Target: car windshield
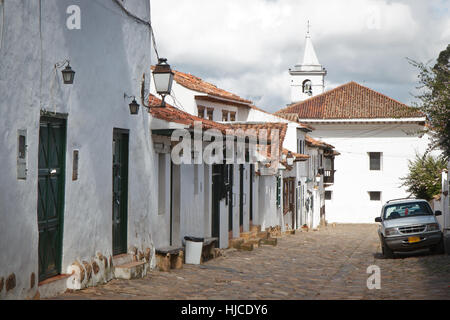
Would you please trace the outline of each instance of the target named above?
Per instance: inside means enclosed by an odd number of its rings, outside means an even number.
[[[434,215],[428,203],[424,202],[410,202],[408,203],[402,203],[389,205],[385,207],[384,214],[384,218],[385,220],[402,218],[406,217],[422,215]]]

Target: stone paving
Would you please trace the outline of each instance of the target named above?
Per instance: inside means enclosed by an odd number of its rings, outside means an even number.
[[[324,228],[318,231],[301,232],[294,235],[286,235],[279,239],[277,247],[263,246],[251,252],[230,249],[225,251],[224,256],[207,262],[200,266],[184,265],[183,269],[168,273],[153,271],[146,278],[128,281],[124,280],[114,280],[105,285],[76,292],[66,293],[55,299],[178,299],[211,299],[215,300],[262,299],[400,299],[450,299],[450,255],[432,255],[426,251],[413,254],[403,254],[393,259],[384,259],[381,254],[376,225],[338,225]],[[380,266],[381,273],[381,290],[369,290],[366,285],[368,277],[367,268],[372,265]]]

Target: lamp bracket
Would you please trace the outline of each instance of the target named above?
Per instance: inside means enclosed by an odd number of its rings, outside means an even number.
[[[59,69],[62,68],[67,65],[70,65],[70,61],[69,59],[65,59],[65,60],[55,63],[55,69]]]
[[[133,98],[134,100],[135,98],[135,96],[130,96],[125,93],[124,94],[124,100]]]

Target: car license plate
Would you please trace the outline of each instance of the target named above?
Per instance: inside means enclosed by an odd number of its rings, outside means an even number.
[[[408,240],[409,243],[416,243],[421,241],[420,237],[409,237]]]

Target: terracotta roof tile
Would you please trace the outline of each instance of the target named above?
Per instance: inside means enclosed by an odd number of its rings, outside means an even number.
[[[334,149],[334,146],[331,145],[319,140],[317,140],[307,135],[306,134],[305,138],[307,145],[320,148],[330,149]]]
[[[186,125],[189,125],[190,129],[194,127],[194,122],[198,121],[202,122],[202,127],[204,130],[213,129],[217,129],[224,133],[228,127],[222,124],[206,119],[201,118],[180,110],[166,103],[166,107],[160,107],[162,100],[151,94],[150,93],[149,100],[149,104],[150,108],[149,112],[153,117],[170,122],[178,123]]]
[[[239,96],[219,88],[213,84],[207,82],[196,76],[175,70],[171,70],[174,72],[174,80],[179,84],[189,89],[200,92],[208,94],[214,96],[227,99],[246,104],[250,104],[253,102],[240,97]],[[152,66],[152,70],[155,68]]]
[[[271,138],[273,130],[279,130],[279,140],[278,144],[279,148],[279,155],[281,155],[283,143],[286,135],[288,124],[286,123],[257,122],[259,123],[228,123],[227,126],[232,129],[236,130],[239,129],[243,129],[244,131],[253,129],[259,137],[260,130],[267,130],[267,138],[270,143],[267,147],[267,155],[269,158],[271,155],[272,145],[277,142],[271,141]]]
[[[288,155],[290,153],[295,157],[295,161],[304,161],[310,158],[310,156],[305,154],[298,154],[300,153],[293,152],[287,149],[283,148],[282,153],[284,155]]]
[[[297,114],[300,119],[365,119],[388,118],[408,118],[425,117],[425,115],[415,108],[410,107],[387,96],[352,81],[348,83],[299,103],[295,103],[279,111],[274,114]]]

